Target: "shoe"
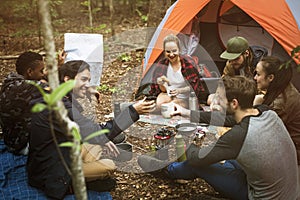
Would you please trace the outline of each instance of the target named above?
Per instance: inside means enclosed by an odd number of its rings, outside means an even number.
[[[92,190],[98,192],[108,192],[114,189],[115,189],[116,185],[117,184],[115,179],[111,178],[106,178],[108,179],[98,180],[97,180],[86,182],[86,185],[88,190]]]
[[[121,133],[118,135],[114,138],[113,138],[112,142],[115,144],[124,143],[125,142],[127,138],[125,134],[123,133]]]
[[[170,177],[167,168],[170,163],[169,161],[161,160],[158,159],[154,157],[147,155],[141,155],[140,157],[139,155],[137,162],[144,172],[150,173],[152,175],[156,177],[162,178],[166,178],[170,179]]]

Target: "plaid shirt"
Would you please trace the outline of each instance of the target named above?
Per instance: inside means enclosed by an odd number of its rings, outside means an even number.
[[[205,103],[208,95],[208,90],[205,84],[201,81],[201,77],[196,68],[196,64],[195,62],[190,56],[180,55],[181,66],[181,72],[184,78],[187,82],[192,88],[195,92],[197,96],[199,103]],[[161,93],[161,89],[160,91],[159,86],[157,83],[157,78],[161,77],[162,75],[166,76],[169,63],[169,61],[166,57],[156,64],[155,69],[153,74],[152,83],[151,88],[150,95],[157,96]]]

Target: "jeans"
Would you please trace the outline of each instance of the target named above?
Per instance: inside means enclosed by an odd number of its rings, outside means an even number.
[[[218,163],[203,167],[197,167],[189,165],[188,161],[180,162],[174,162],[168,166],[168,171],[171,178],[178,179],[192,179],[199,178],[203,179],[210,185],[218,192],[222,195],[226,197],[231,199],[235,199],[239,200],[248,199],[248,188],[246,176],[245,172],[241,168],[237,162],[233,160],[229,160],[222,164]]]

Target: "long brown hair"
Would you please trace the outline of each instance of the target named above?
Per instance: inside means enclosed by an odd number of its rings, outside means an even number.
[[[290,82],[292,78],[292,67],[290,66],[282,66],[283,63],[279,58],[271,56],[267,56],[267,57],[262,58],[261,62],[263,69],[266,74],[266,76],[273,74],[274,78],[267,89],[267,91],[264,97],[264,101],[263,104],[270,105],[286,88]]]

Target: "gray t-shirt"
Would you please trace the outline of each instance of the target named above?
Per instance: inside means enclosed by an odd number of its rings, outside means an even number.
[[[245,172],[247,176],[249,199],[289,199],[293,200],[299,198],[298,171],[296,152],[295,147],[283,123],[274,111],[266,110],[263,108],[257,116],[248,116],[243,118],[241,122],[233,126],[232,129],[219,138],[217,142],[212,146],[200,149],[197,159],[191,159],[190,162],[199,166],[206,166],[224,160],[236,159]]]

